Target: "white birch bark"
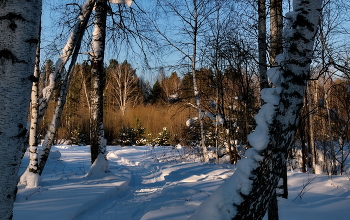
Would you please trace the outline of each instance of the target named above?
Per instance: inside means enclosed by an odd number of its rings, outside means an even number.
[[[46,133],[42,146],[43,151],[37,168],[37,172],[41,175],[45,166],[47,160],[52,146],[53,144],[54,138],[58,128],[63,110],[65,103],[68,90],[74,67],[80,48],[82,39],[95,2],[95,0],[89,0],[82,6],[82,10],[78,20],[80,20],[79,29],[76,33],[76,41],[73,53],[71,62],[67,73],[63,74],[63,77],[60,82],[60,91],[59,96],[57,99],[56,104],[52,118],[51,122]]]
[[[199,30],[198,23],[197,0],[193,0],[193,8],[194,6],[193,13],[193,22],[192,26],[193,36],[193,51],[191,59],[192,65],[192,72],[193,82],[194,96],[198,111],[198,118],[200,125],[200,131],[201,137],[200,142],[200,146],[202,149],[204,163],[209,161],[206,145],[205,142],[205,138],[203,122],[203,114],[201,108],[199,90],[198,91],[196,72],[197,49],[197,46],[198,28]]]
[[[28,142],[29,148],[29,165],[25,172],[21,176],[19,184],[23,184],[30,188],[37,187],[40,178],[37,172],[38,156],[38,148],[37,133],[38,125],[37,121],[38,117],[38,96],[39,96],[38,92],[40,73],[40,42],[38,42],[36,50],[36,58],[34,70],[34,74],[31,94],[30,113],[29,143]],[[41,32],[40,30],[38,35],[39,41]]]
[[[0,153],[1,157],[0,162],[0,219],[12,219],[12,209],[17,190],[18,172],[23,144],[24,139],[26,135],[27,112],[30,98],[30,89],[33,77],[35,58],[35,51],[38,39],[41,11],[41,0],[20,0],[16,1],[0,1],[0,31],[3,35],[0,39],[0,88],[1,92],[0,101]]]
[[[317,174],[321,174],[317,159],[315,146],[314,133],[314,124],[313,126],[314,121],[313,117],[313,113],[312,113],[315,102],[316,101],[313,101],[318,99],[314,99],[314,95],[318,95],[316,90],[317,84],[314,91],[313,88],[313,81],[310,81],[308,85],[308,101],[307,105],[308,113],[308,117],[309,141],[309,147],[311,148],[312,156],[312,165],[313,173]]]
[[[104,52],[105,46],[106,26],[107,4],[106,0],[97,0],[95,7],[95,20],[92,43],[91,70],[91,83],[92,89],[90,97],[90,139],[91,161],[92,165],[94,161],[95,161],[99,154],[105,154],[106,150],[106,141],[104,137],[103,116],[103,98],[104,76]]]
[[[137,88],[137,77],[134,70],[131,68],[130,64],[126,63],[127,64],[118,64],[114,67],[109,72],[111,80],[109,81],[109,85],[111,85],[112,89],[112,95],[114,99],[117,103],[123,115],[125,114],[125,111],[129,103],[136,101],[136,98],[132,97],[133,93],[135,93]]]
[[[49,78],[49,82],[47,86],[42,90],[42,96],[39,101],[39,107],[38,124],[45,114],[46,110],[51,99],[58,82],[61,78],[64,71],[65,66],[72,54],[74,49],[77,45],[80,33],[81,33],[83,21],[88,17],[87,14],[91,12],[89,8],[93,5],[96,0],[87,0],[81,7],[81,12],[72,31],[70,36],[67,41],[64,47],[60,56],[56,62],[55,67],[55,71],[50,74]]]
[[[305,93],[307,79],[309,78],[310,67],[315,35],[322,5],[322,0],[295,0],[293,5],[294,11],[286,14],[288,23],[285,29],[285,39],[288,44],[285,49],[283,57],[277,57],[277,61],[281,67],[272,68],[268,71],[268,75],[276,88],[270,88],[266,89],[261,92],[262,97],[266,103],[259,112],[256,118],[258,124],[255,131],[249,135],[249,142],[254,147],[246,151],[247,158],[240,160],[237,164],[237,170],[229,180],[205,201],[202,206],[206,209],[199,209],[190,219],[231,219],[235,220],[250,219],[259,220],[264,217],[268,205],[279,181],[287,155],[293,141],[296,128],[299,122],[300,113],[303,103],[303,97]],[[219,197],[226,198],[223,202],[219,203],[215,200]],[[212,208],[208,209],[213,202]]]

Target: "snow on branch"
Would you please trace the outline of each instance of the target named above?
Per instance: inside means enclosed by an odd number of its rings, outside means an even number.
[[[295,130],[293,128],[298,124],[298,114],[302,105],[306,84],[305,80],[309,71],[316,28],[322,4],[322,0],[294,0],[294,11],[287,14],[288,22],[284,30],[284,39],[288,44],[284,51],[284,54],[277,57],[278,66],[269,70],[268,75],[276,87],[261,90],[261,98],[266,102],[255,117],[257,124],[255,131],[248,136],[249,141],[252,147],[246,151],[245,157],[237,163],[237,169],[231,178],[230,178],[223,184],[206,200],[202,203],[195,213],[190,219],[194,220],[197,219],[205,220],[218,219],[261,219],[265,214],[268,202],[278,183],[282,169],[283,159],[287,153],[289,145],[293,139]]]
[[[43,117],[47,108],[49,102],[52,96],[57,83],[61,78],[64,73],[65,75],[65,71],[64,67],[71,56],[75,47],[77,43],[79,36],[85,27],[82,26],[87,23],[84,21],[90,17],[86,15],[91,13],[92,7],[95,3],[96,0],[88,0],[81,6],[81,10],[70,36],[67,41],[65,46],[63,48],[60,56],[55,64],[55,71],[51,73],[49,77],[49,81],[48,85],[44,88],[42,92],[43,96],[39,101],[39,118]]]

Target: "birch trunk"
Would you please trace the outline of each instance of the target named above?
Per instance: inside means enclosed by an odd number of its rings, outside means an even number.
[[[37,45],[36,54],[36,58],[34,70],[34,77],[35,81],[33,81],[31,95],[31,102],[30,106],[31,112],[30,128],[29,133],[29,141],[25,148],[29,145],[29,165],[27,169],[20,179],[20,184],[24,184],[28,187],[37,187],[39,178],[37,170],[38,158],[38,144],[37,135],[38,125],[37,121],[38,117],[38,102],[39,96],[38,92],[40,73],[40,41]],[[23,149],[22,154],[23,159],[24,153],[27,151]],[[41,32],[39,31],[38,39],[40,40],[40,36]]]
[[[41,11],[41,0],[19,0],[17,1],[0,1],[0,31],[3,35],[0,39],[0,88],[1,92],[0,101],[0,153],[1,157],[0,162],[0,219],[12,219],[12,210],[17,190],[18,172],[23,144],[24,138],[26,134],[26,127],[31,84],[33,77],[35,58],[35,51],[38,41]]]
[[[57,84],[60,80],[64,71],[65,65],[66,65],[74,50],[74,49],[78,43],[78,41],[80,34],[83,29],[82,25],[84,24],[84,19],[88,18],[90,17],[89,13],[91,13],[91,8],[94,4],[96,0],[87,0],[81,7],[82,10],[70,36],[68,39],[66,44],[63,49],[59,59],[56,62],[55,67],[55,71],[50,74],[49,78],[49,82],[47,86],[42,90],[42,96],[39,101],[39,107],[38,124],[44,116],[49,103],[52,97]]]
[[[283,28],[282,11],[282,0],[270,0],[270,63],[273,68],[279,64],[276,61],[276,56],[283,53],[282,37],[283,39],[282,32]],[[277,198],[276,190],[274,190],[268,209],[268,220],[278,220],[279,218],[278,213],[278,209]],[[283,185],[283,197],[288,194],[287,185]],[[283,183],[287,183],[287,179],[283,179]],[[286,167],[283,171],[287,172]],[[286,166],[285,162],[283,165],[281,166]],[[288,175],[282,175],[286,177]]]
[[[315,34],[322,4],[322,0],[310,1],[302,1],[298,0],[294,2],[294,12],[286,15],[288,21],[288,25],[285,30],[286,37],[285,41],[290,43],[285,51],[283,61],[278,63],[283,66],[278,70],[272,68],[269,73],[276,88],[272,88],[271,92],[279,93],[280,100],[275,107],[275,112],[271,122],[267,117],[268,131],[269,139],[267,143],[266,148],[259,152],[263,159],[262,161],[257,161],[257,167],[251,171],[252,187],[250,193],[241,194],[243,201],[239,204],[235,204],[237,213],[233,219],[263,219],[267,206],[272,198],[280,178],[284,171],[287,155],[294,138],[295,132],[299,122],[300,113],[303,103],[303,97],[305,93],[306,85],[306,80],[309,76]],[[250,139],[254,147],[260,144],[251,140],[255,137],[254,132]],[[279,78],[273,78],[279,73],[281,74]]]
[[[283,53],[282,39],[283,39],[282,35],[283,29],[282,8],[282,0],[270,0],[270,62],[272,66],[276,65],[276,56],[282,53]]]
[[[266,0],[259,0],[258,3],[258,32],[258,40],[259,60],[259,72],[260,86],[260,90],[264,89],[269,87],[268,83],[267,70],[267,62],[266,64],[267,58],[266,53],[267,49],[266,34]],[[263,104],[262,100],[260,104]]]
[[[81,13],[81,16],[79,16],[80,21],[79,30],[75,33],[79,35],[75,37],[77,42],[76,42],[71,62],[67,73],[65,73],[60,83],[59,91],[59,96],[57,99],[52,119],[47,131],[42,145],[43,151],[42,155],[40,155],[40,160],[38,164],[38,168],[37,169],[40,176],[43,171],[49,155],[51,148],[53,144],[54,138],[58,128],[63,110],[65,103],[72,74],[74,67],[80,48],[82,39],[89,19],[92,11],[95,0],[89,0],[82,6],[83,10]]]
[[[205,143],[205,138],[203,122],[203,116],[200,104],[200,97],[198,88],[197,84],[196,71],[197,48],[197,43],[198,27],[197,0],[193,0],[193,8],[194,6],[193,13],[193,53],[191,58],[192,66],[191,64],[192,70],[193,84],[194,92],[194,96],[196,104],[198,111],[198,118],[200,125],[200,132],[201,134],[200,145],[202,149],[203,157],[204,162],[208,162],[209,160],[207,153],[207,149]]]
[[[313,112],[313,107],[316,99],[314,99],[314,94],[316,93],[317,95],[317,91],[313,91],[312,87],[313,81],[310,81],[308,85],[308,101],[307,105],[308,109],[308,115],[309,141],[308,139],[309,144],[308,144],[311,149],[312,155],[312,165],[313,173],[318,174],[320,174],[320,168],[318,167],[318,163],[316,153],[314,137],[313,115],[312,110]],[[317,86],[316,84],[316,86],[315,89]]]
[[[92,165],[97,158],[99,154],[105,154],[106,150],[106,140],[104,139],[103,116],[103,93],[105,72],[104,67],[104,51],[105,47],[106,25],[107,8],[107,4],[106,0],[97,0],[95,7],[95,21],[93,35],[92,46],[91,69],[91,80],[92,89],[90,97],[90,139],[91,161]]]
[[[279,63],[283,68],[274,67],[268,71],[268,75],[276,88],[270,88],[266,89],[261,92],[262,97],[266,103],[259,112],[256,117],[257,121],[257,126],[255,132],[249,135],[249,140],[253,148],[247,150],[246,153],[247,158],[240,160],[237,165],[237,170],[230,179],[203,203],[204,209],[200,209],[200,212],[196,212],[192,219],[228,219],[238,220],[247,219],[261,220],[265,214],[269,203],[275,192],[276,187],[283,172],[283,164],[285,164],[287,155],[293,141],[296,129],[299,122],[300,112],[303,105],[303,97],[305,93],[307,79],[309,78],[309,74],[315,34],[316,34],[317,26],[322,5],[322,0],[298,0],[294,2],[294,12],[285,14],[288,22],[285,31],[285,40],[289,43],[286,48],[283,57],[278,57]],[[218,196],[225,198],[223,202],[217,203]],[[213,203],[212,209],[208,209],[208,205]]]

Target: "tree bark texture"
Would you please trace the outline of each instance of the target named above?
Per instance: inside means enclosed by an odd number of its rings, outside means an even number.
[[[191,59],[192,63],[192,76],[193,78],[194,96],[198,112],[198,118],[200,126],[200,132],[201,136],[200,143],[200,147],[202,148],[203,158],[204,162],[208,162],[209,160],[207,153],[207,150],[205,142],[205,137],[203,121],[203,115],[200,104],[200,97],[198,88],[197,83],[196,71],[197,51],[197,46],[198,28],[199,30],[198,23],[198,22],[197,0],[193,0],[193,22],[192,26],[193,36],[193,51]]]
[[[284,170],[285,161],[290,147],[293,141],[295,132],[299,122],[300,111],[303,105],[303,99],[309,74],[314,41],[319,17],[322,4],[322,0],[310,1],[294,1],[294,12],[287,13],[286,17],[288,22],[285,32],[286,42],[289,42],[285,50],[283,61],[278,63],[283,67],[278,70],[273,69],[269,70],[271,74],[282,74],[277,78],[273,78],[272,82],[281,89],[280,96],[280,100],[276,108],[276,113],[272,121],[268,127],[270,137],[266,148],[260,152],[264,159],[258,162],[257,168],[253,169],[249,178],[253,181],[251,190],[249,194],[239,193],[244,200],[239,204],[234,204],[238,213],[231,219],[262,219],[265,214],[267,206],[274,193],[280,178]]]
[[[277,55],[283,53],[283,39],[282,35],[283,29],[282,5],[282,0],[270,0],[270,61],[271,65],[275,65],[276,63],[275,59]]]
[[[278,210],[278,203],[276,191],[274,191],[274,195],[272,195],[271,199],[268,206],[268,220],[277,220],[279,219]]]
[[[104,139],[103,116],[103,93],[105,77],[104,62],[105,39],[106,33],[107,0],[97,0],[95,7],[95,20],[93,36],[92,45],[91,70],[91,80],[92,90],[90,94],[90,139],[91,161],[92,165],[94,161],[95,161],[99,154],[105,154],[106,150],[106,140]]]
[[[55,70],[50,74],[49,78],[49,82],[47,86],[42,90],[42,96],[39,101],[39,107],[38,124],[44,116],[50,101],[57,86],[57,84],[60,80],[63,73],[64,75],[65,66],[69,60],[79,40],[78,39],[82,30],[83,30],[82,26],[85,22],[83,20],[90,17],[91,11],[94,4],[96,0],[87,0],[81,7],[81,13],[77,20],[77,21],[63,49],[59,59],[56,62],[55,66]]]
[[[245,152],[246,158],[241,159],[237,164],[237,171],[205,201],[190,219],[222,219],[245,220],[259,220],[264,217],[269,203],[274,196],[277,185],[284,170],[287,155],[293,141],[295,132],[299,122],[300,112],[303,105],[303,99],[309,74],[314,42],[322,4],[322,0],[295,0],[294,5],[294,11],[286,14],[287,22],[284,37],[287,44],[282,57],[277,57],[279,66],[270,68],[267,73],[275,87],[262,90],[261,95],[265,102],[255,119],[257,123],[255,131],[249,135],[248,139],[252,147]]]
[[[259,60],[259,72],[260,86],[260,90],[264,89],[269,87],[267,73],[267,58],[266,54],[267,50],[266,33],[266,0],[259,0],[258,3],[258,40]]]
[[[276,56],[283,53],[283,48],[282,41],[283,37],[282,34],[283,30],[282,7],[282,0],[270,0],[270,62],[271,66],[275,66],[279,63],[276,62]],[[278,220],[278,209],[277,198],[273,198],[277,196],[277,195],[278,194],[274,193],[271,199],[271,203],[269,204],[268,213],[268,219],[271,220]],[[287,179],[282,182],[285,183],[287,182]],[[283,186],[283,189],[287,188],[287,186]]]
[[[38,106],[39,95],[38,91],[40,75],[40,42],[38,42],[36,50],[36,58],[34,72],[34,77],[35,81],[33,81],[31,95],[31,106],[30,104],[31,112],[30,118],[29,143],[29,162],[28,171],[32,173],[34,174],[32,175],[38,175],[37,171],[38,157],[38,140],[37,136],[38,132],[38,110],[39,104]],[[35,182],[30,182],[30,186],[33,187],[37,187],[37,182],[33,181]],[[42,28],[40,28],[38,36],[39,41],[40,41],[41,29]],[[38,179],[40,178],[35,178]]]
[[[67,95],[72,74],[77,58],[81,46],[81,42],[89,19],[92,11],[95,0],[89,0],[82,6],[83,10],[81,13],[79,27],[77,33],[75,46],[73,52],[72,59],[69,66],[68,71],[62,78],[59,84],[59,95],[57,98],[53,116],[50,124],[49,125],[42,145],[43,151],[42,155],[40,155],[40,160],[38,164],[38,168],[37,169],[40,176],[43,171],[47,161],[54,139],[56,133],[61,119],[61,117],[66,100]]]
[[[30,93],[32,81],[35,80],[33,75],[34,69],[36,45],[37,47],[41,12],[41,0],[19,0],[17,1],[0,1],[0,31],[2,35],[0,39],[0,88],[1,92],[0,101],[0,168],[1,172],[0,177],[0,219],[12,219],[12,210],[17,190],[18,172],[23,144],[24,139],[26,135],[26,129],[28,109],[30,98]]]

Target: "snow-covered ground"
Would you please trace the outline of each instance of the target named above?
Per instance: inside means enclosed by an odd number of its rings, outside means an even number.
[[[90,155],[88,146],[77,146],[61,145],[55,146],[43,174],[42,182],[38,188],[26,188],[20,185],[14,209],[14,220],[24,220],[39,219],[58,220],[73,219],[78,220],[89,219],[94,220],[101,219],[105,220],[114,219],[127,220],[131,219],[154,220],[175,220],[187,219],[205,199],[209,197],[217,187],[233,174],[235,167],[227,164],[210,164],[195,162],[182,162],[189,158],[182,154],[181,149],[173,149],[169,147],[130,147],[108,146],[109,172],[104,174],[93,172],[87,176],[90,166]],[[350,219],[350,182],[348,176],[331,176],[306,174],[295,172],[288,172],[289,200],[279,199],[279,212],[281,220],[305,220],[316,219],[320,220],[339,219]],[[22,173],[28,163],[27,156],[23,161],[21,171]]]

